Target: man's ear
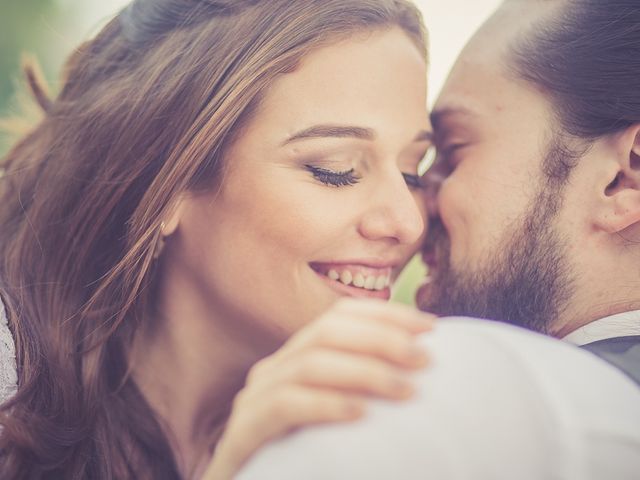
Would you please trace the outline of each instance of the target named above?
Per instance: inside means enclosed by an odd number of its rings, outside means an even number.
[[[604,187],[603,208],[597,215],[597,226],[609,233],[619,232],[640,222],[640,124],[636,124],[611,138],[612,143],[611,157],[607,159],[610,163],[605,170],[607,176],[599,187]]]

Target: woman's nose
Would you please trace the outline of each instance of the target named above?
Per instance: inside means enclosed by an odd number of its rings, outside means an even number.
[[[363,216],[359,226],[360,234],[368,239],[375,240],[388,239],[400,244],[412,244],[418,241],[424,232],[425,218],[425,207],[417,205],[420,197],[415,197],[400,174],[391,181],[384,182],[384,187],[378,188],[370,203],[368,209]]]

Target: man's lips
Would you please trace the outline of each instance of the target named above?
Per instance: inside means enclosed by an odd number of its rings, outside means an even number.
[[[425,264],[429,269],[429,270],[434,269],[437,263],[437,257],[435,249],[426,249],[422,251],[422,259]]]

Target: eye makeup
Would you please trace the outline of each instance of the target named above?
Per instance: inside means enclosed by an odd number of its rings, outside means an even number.
[[[409,188],[422,188],[422,186],[420,180],[420,176],[406,173],[403,172],[402,175],[406,183]]]
[[[312,175],[314,179],[325,185],[332,187],[341,187],[354,186],[362,180],[362,174],[369,172],[371,166],[368,161],[366,152],[340,151],[333,151],[315,155],[311,154],[303,156],[299,161],[302,168]],[[415,166],[415,173],[401,172],[403,178],[409,188],[414,189],[422,188],[420,177],[420,166],[425,160],[432,163],[433,149],[429,148],[420,163]]]
[[[308,164],[305,164],[305,168],[312,174],[315,179],[326,185],[337,187],[350,186],[357,184],[361,177],[355,173],[355,169],[354,168],[344,171],[334,171],[329,169]]]
[[[334,187],[344,187],[356,185],[362,179],[362,174],[369,171],[369,153],[360,148],[345,148],[342,144],[339,148],[321,149],[314,149],[304,153],[298,149],[295,162],[303,169],[307,171],[317,181],[327,186]]]

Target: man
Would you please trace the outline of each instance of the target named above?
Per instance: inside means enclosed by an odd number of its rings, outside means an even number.
[[[430,280],[418,295],[421,308],[443,315],[463,315],[497,320],[564,339],[565,343],[491,321],[444,319],[435,333],[424,338],[435,358],[432,368],[419,377],[420,398],[401,408],[377,402],[364,422],[307,431],[270,447],[249,466],[240,478],[317,479],[357,478],[512,479],[636,479],[640,468],[640,7],[631,0],[507,0],[464,49],[435,107],[432,118],[440,155],[428,178],[433,195],[429,200],[434,217],[424,256],[431,269]]]

